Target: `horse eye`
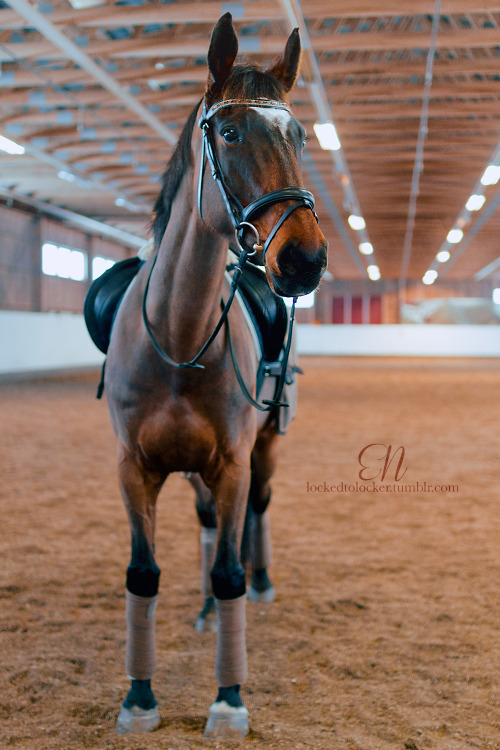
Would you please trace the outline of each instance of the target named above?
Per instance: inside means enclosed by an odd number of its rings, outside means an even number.
[[[235,128],[227,128],[222,131],[222,136],[226,143],[233,143],[239,140],[239,135]]]

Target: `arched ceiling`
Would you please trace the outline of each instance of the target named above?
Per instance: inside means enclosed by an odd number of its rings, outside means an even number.
[[[342,0],[247,0],[243,2],[122,0],[89,5],[93,0],[47,0],[32,4],[27,0],[0,0],[0,134],[26,147],[24,155],[0,154],[0,196],[28,195],[146,237],[152,204],[158,191],[158,179],[187,116],[204,91],[207,51],[211,30],[222,13],[230,10],[245,59],[264,64],[282,50],[292,25],[300,25],[305,48],[303,74],[293,93],[294,112],[309,132],[304,182],[316,193],[321,224],[330,242],[330,268],[337,278],[366,279],[366,265],[377,263],[383,280],[420,279],[429,268],[437,268],[440,279],[471,279],[500,256],[499,185],[482,186],[479,180],[488,164],[500,158],[496,152],[500,139],[500,1],[442,0],[436,25],[432,81],[428,80],[428,116],[413,233],[405,264],[403,259],[417,143],[420,131],[435,0]],[[335,125],[342,147],[340,153],[321,150],[314,134],[313,123],[325,119],[325,106]],[[375,254],[366,257],[357,249],[363,237],[348,225],[348,215],[360,212]],[[480,211],[464,211],[469,195],[480,190],[487,200]],[[449,230],[459,225],[465,235],[459,244],[446,241]],[[445,248],[452,254],[448,262],[436,263],[435,255]]]

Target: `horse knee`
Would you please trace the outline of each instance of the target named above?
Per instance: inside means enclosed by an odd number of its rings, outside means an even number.
[[[138,567],[130,565],[127,570],[126,588],[132,594],[143,597],[153,597],[158,593],[160,573],[160,569],[155,565],[150,568]]]
[[[211,572],[212,587],[214,596],[218,599],[223,600],[234,599],[244,595],[246,592],[245,572],[239,562],[229,566],[216,561],[215,565]]]

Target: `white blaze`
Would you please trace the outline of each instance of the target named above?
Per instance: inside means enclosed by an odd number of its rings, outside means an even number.
[[[283,135],[286,136],[287,131],[291,116],[290,112],[285,109],[269,107],[252,107],[250,108],[257,112],[269,122],[273,125],[278,127]]]

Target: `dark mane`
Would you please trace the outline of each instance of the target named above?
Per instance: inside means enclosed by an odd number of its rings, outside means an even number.
[[[189,117],[180,136],[162,177],[162,188],[154,207],[152,226],[154,236],[155,248],[159,247],[170,217],[172,205],[184,175],[192,163],[191,147],[192,135],[200,102],[198,102]]]
[[[174,151],[162,177],[162,188],[154,207],[152,226],[154,236],[155,248],[159,247],[170,217],[172,204],[184,175],[192,163],[191,150],[192,134],[200,102],[198,102],[187,121],[176,145]],[[286,97],[283,86],[272,74],[267,73],[256,65],[234,65],[223,89],[220,98],[266,98],[285,101]],[[206,92],[209,103],[213,103],[212,98],[214,92]],[[214,101],[220,97],[216,96]]]

